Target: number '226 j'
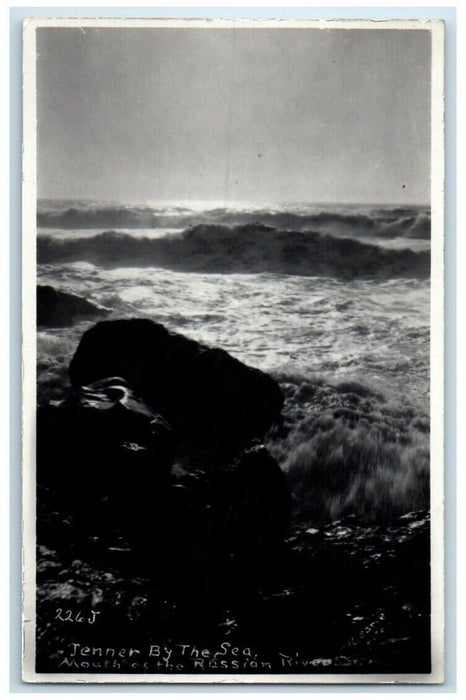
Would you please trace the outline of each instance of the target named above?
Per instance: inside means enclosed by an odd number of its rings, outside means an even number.
[[[79,610],[75,612],[69,609],[65,610],[61,608],[56,608],[55,620],[58,620],[62,622],[77,623],[81,623],[94,624],[100,612],[98,611],[91,610],[89,615],[84,614]]]

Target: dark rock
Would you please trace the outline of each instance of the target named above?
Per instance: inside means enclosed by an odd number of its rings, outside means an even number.
[[[167,417],[180,433],[209,447],[213,453],[235,450],[246,445],[253,438],[262,437],[271,424],[279,420],[283,399],[279,386],[272,378],[259,370],[250,368],[220,349],[206,347],[181,335],[169,332],[165,327],[149,320],[133,319],[100,322],[84,334],[70,365],[69,374],[73,386],[78,387],[108,376],[123,376],[156,411]]]
[[[200,571],[211,568],[213,561],[217,570],[227,561],[242,563],[250,568],[280,545],[287,533],[290,515],[290,504],[289,493],[285,477],[277,463],[262,445],[256,445],[246,449],[233,459],[222,464],[207,466],[197,459],[191,468],[185,463],[186,471],[176,477],[167,498],[171,499],[169,535],[178,541],[169,546],[182,561],[185,568],[189,559]]]
[[[116,529],[137,537],[150,526],[151,531],[155,525],[156,503],[163,498],[163,492],[168,482],[173,459],[174,441],[171,428],[161,417],[134,395],[125,381],[119,378],[111,378],[82,388],[78,394],[59,404],[39,407],[37,415],[37,481],[40,492],[39,505],[43,509],[42,526],[49,520],[47,511],[54,508],[80,522],[75,529],[82,535],[93,534],[103,539]],[[45,540],[54,533],[44,533]]]
[[[244,451],[215,474],[215,492],[214,515],[216,522],[215,533],[227,546],[230,552],[243,556],[245,552],[255,553],[263,549],[275,546],[286,536],[290,518],[290,500],[289,491],[285,476],[277,463],[263,445],[256,445]]]
[[[37,322],[38,326],[43,326],[62,327],[72,325],[77,317],[94,317],[104,314],[105,310],[99,308],[81,297],[71,294],[59,291],[50,286],[45,286],[37,285]]]

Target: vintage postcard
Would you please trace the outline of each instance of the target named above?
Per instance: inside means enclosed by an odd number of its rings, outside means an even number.
[[[24,23],[24,225],[23,286],[24,680],[29,682],[438,683],[443,682],[443,22],[428,20],[347,21],[102,19],[30,19]]]

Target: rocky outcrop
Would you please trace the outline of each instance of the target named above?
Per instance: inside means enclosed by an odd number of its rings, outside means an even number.
[[[109,376],[120,376],[125,378],[139,395],[153,408],[167,419],[181,434],[207,447],[214,453],[234,452],[243,447],[253,438],[261,438],[272,423],[279,421],[283,398],[278,384],[265,373],[247,366],[220,349],[207,347],[185,337],[168,331],[164,326],[142,318],[100,322],[84,334],[69,368],[71,383],[76,388]]]
[[[83,569],[104,566],[133,581],[146,576],[162,602],[152,622],[157,630],[168,600],[173,607],[167,618],[167,634],[207,637],[215,633],[226,609],[254,595],[272,565],[277,567],[289,528],[290,507],[289,492],[283,472],[258,439],[280,417],[282,394],[272,378],[237,361],[222,350],[208,348],[147,320],[101,322],[85,334],[69,368],[73,389],[68,399],[39,407],[37,417],[38,546],[81,564]],[[39,615],[47,613],[46,594]]]
[[[117,530],[142,560],[157,538],[157,554],[153,561],[176,575],[180,567],[198,571],[211,565],[211,558],[220,569],[226,561],[242,562],[245,566],[285,538],[290,514],[288,487],[280,467],[258,440],[280,413],[283,398],[277,384],[264,373],[246,366],[222,350],[208,348],[148,320],[134,320],[101,322],[84,334],[69,369],[74,393],[64,401],[38,408],[38,485],[45,490],[43,502],[50,505],[58,499],[58,507],[84,523],[76,528],[90,534],[93,529],[109,546]]]
[[[175,444],[171,426],[159,415],[138,398],[124,380],[115,377],[80,388],[76,394],[60,404],[39,407],[37,415],[37,486],[44,491],[43,502],[52,505],[76,520],[76,530],[81,536],[90,535],[108,537],[108,533],[116,528],[130,534],[134,531],[138,538],[146,526],[148,518],[153,518],[155,506],[168,482],[174,454]]]
[[[263,445],[257,444],[248,448],[218,471],[215,479],[216,487],[216,501],[214,505],[216,516],[216,533],[224,542],[228,541],[230,551],[234,553],[250,552],[255,553],[263,547],[274,545],[286,536],[290,513],[290,501],[288,487],[284,473]]]
[[[183,550],[183,565],[194,556],[198,556],[198,566],[210,567],[213,560],[218,568],[227,562],[247,567],[251,576],[251,570],[262,556],[266,556],[283,541],[288,532],[290,513],[289,492],[284,473],[262,444],[254,444],[223,463],[213,465],[206,454],[183,455],[175,465],[175,474],[168,496],[171,500],[169,536],[174,536],[178,543],[172,550],[179,552]],[[235,576],[230,569],[230,576]]]
[[[101,309],[79,296],[59,291],[50,286],[45,286],[37,285],[37,323],[39,327],[47,326],[50,327],[62,327],[72,325],[78,317],[83,317],[94,318],[104,314],[105,310]]]

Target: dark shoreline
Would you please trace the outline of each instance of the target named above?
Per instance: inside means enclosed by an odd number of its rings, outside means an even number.
[[[287,486],[280,471],[259,440],[269,424],[277,421],[281,403],[265,421],[251,422],[255,412],[244,415],[226,449],[220,450],[210,434],[222,425],[194,407],[201,387],[192,386],[194,406],[177,417],[184,380],[181,375],[179,399],[160,398],[161,377],[167,376],[166,390],[177,396],[173,377],[184,352],[190,363],[217,355],[182,337],[157,331],[157,344],[175,342],[179,359],[167,361],[165,352],[138,340],[133,331],[124,330],[120,342],[109,336],[110,347],[116,347],[114,360],[100,338],[88,343],[86,353],[72,372],[74,392],[60,404],[40,408],[38,465],[37,672],[51,673],[98,672],[91,664],[100,662],[100,648],[134,647],[147,665],[132,667],[126,655],[100,673],[428,673],[430,669],[430,523],[428,511],[414,512],[384,523],[368,523],[353,515],[313,527],[287,522]],[[202,667],[189,656],[154,669],[154,658],[142,649],[161,646],[178,653],[183,644],[207,650]],[[118,370],[129,379],[137,367],[138,397],[124,380],[106,379],[89,386],[90,381]],[[256,390],[248,379],[240,391],[276,391],[260,372]],[[230,388],[252,370],[233,363],[239,374],[233,385],[226,381],[223,401],[231,401]],[[73,644],[84,650],[78,666],[68,665]],[[224,426],[228,426],[242,410],[239,395]],[[175,435],[159,410],[168,411],[177,428]],[[107,322],[96,326],[120,333],[118,322]],[[224,660],[214,655],[224,644],[232,645]],[[156,326],[135,322],[149,337]],[[178,454],[176,471],[170,472],[174,454]],[[219,435],[223,443],[229,433],[222,427]],[[77,366],[89,367],[87,378]],[[217,660],[226,661],[226,667],[217,668]],[[207,408],[214,400],[205,394]],[[154,388],[147,393],[148,380]],[[139,396],[146,393],[146,405]]]

